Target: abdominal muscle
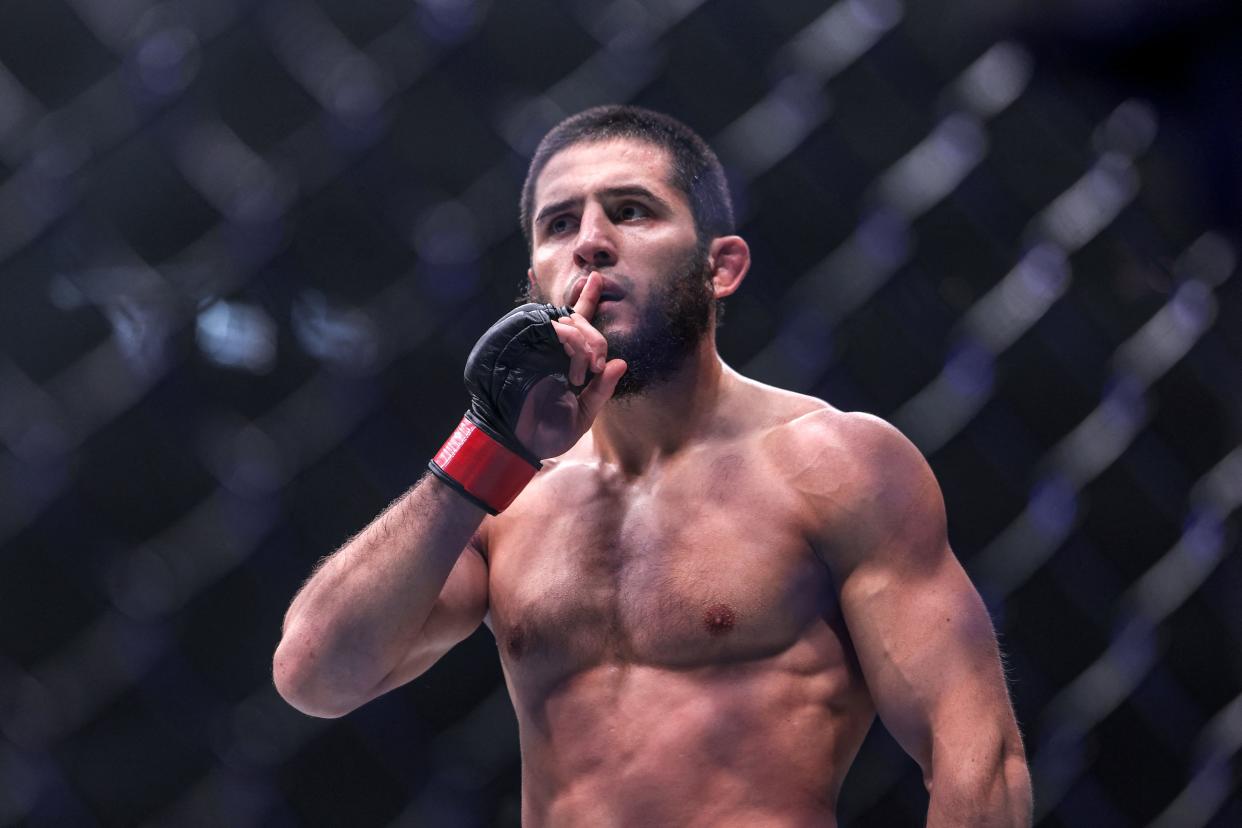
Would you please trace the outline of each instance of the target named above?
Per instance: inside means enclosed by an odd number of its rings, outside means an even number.
[[[829,671],[810,663],[817,648],[805,641],[782,654],[760,661],[682,669],[617,662],[604,663],[576,673],[534,699],[509,677],[520,726],[523,762],[523,826],[529,826],[824,826],[835,825],[835,803],[841,782],[874,716],[869,700],[844,663]]]

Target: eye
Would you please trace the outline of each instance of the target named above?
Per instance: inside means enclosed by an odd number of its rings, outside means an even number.
[[[573,220],[571,216],[565,215],[554,217],[547,225],[547,230],[550,235],[557,235],[571,229]]]
[[[647,217],[651,214],[646,207],[637,203],[630,202],[620,206],[616,212],[618,220],[625,221],[631,221]]]

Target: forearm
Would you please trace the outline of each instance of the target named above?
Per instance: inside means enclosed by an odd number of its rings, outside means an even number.
[[[423,626],[454,565],[484,517],[484,513],[429,474],[327,560],[297,594],[286,615],[281,641],[274,658],[274,678],[281,693],[299,708],[321,715],[338,715],[362,702],[401,660]]]
[[[954,751],[941,745],[933,762],[933,774],[928,784],[930,796],[927,824],[928,828],[969,825],[1003,828],[1029,828],[1032,822],[1032,793],[1030,779],[1023,749],[1015,731],[1013,735],[1002,740],[998,748],[989,747],[980,752],[978,742],[969,747]]]

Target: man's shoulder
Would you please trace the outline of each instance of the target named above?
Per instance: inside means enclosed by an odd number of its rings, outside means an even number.
[[[842,463],[846,461],[855,472],[871,469],[882,473],[894,460],[900,464],[922,458],[920,452],[896,427],[880,417],[867,412],[841,410],[819,398],[748,381],[761,404],[755,408],[764,412],[761,428],[766,450],[826,464],[825,472],[832,471],[839,475]]]
[[[866,412],[844,411],[816,398],[763,386],[770,401],[771,420],[763,430],[762,450],[786,482],[806,498],[809,505],[820,515],[848,513],[856,520],[892,521],[905,514],[933,509],[941,502],[935,478],[921,451],[897,428],[879,416]]]

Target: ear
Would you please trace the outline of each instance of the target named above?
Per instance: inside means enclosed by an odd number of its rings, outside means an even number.
[[[737,290],[749,270],[750,262],[750,253],[748,245],[739,235],[716,237],[710,244],[708,253],[714,296],[719,299],[729,296]]]

